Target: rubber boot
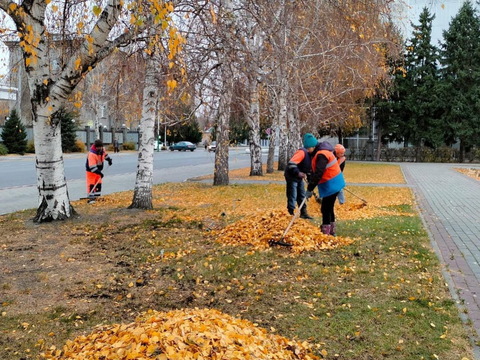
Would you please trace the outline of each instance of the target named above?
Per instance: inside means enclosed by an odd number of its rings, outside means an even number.
[[[287,209],[289,214],[292,215],[294,215],[294,209]]]
[[[305,219],[311,220],[314,218],[310,216],[307,212],[306,206],[305,206],[301,208],[301,213],[300,218]]]
[[[336,236],[336,224],[337,223],[333,222],[331,223],[330,224],[330,235],[335,236]]]
[[[326,235],[330,235],[331,229],[331,225],[329,224],[327,225],[321,225],[321,232]]]

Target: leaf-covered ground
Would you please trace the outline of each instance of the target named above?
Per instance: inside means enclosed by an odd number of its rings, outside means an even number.
[[[480,180],[480,168],[456,168],[455,170],[468,176],[473,178],[477,180]]]
[[[387,184],[404,184],[405,180],[400,168],[397,165],[353,162],[347,160],[344,172],[347,182],[356,183]],[[274,171],[274,173],[266,173],[266,165],[263,165],[263,177],[253,177],[249,176],[250,172],[249,168],[238,169],[230,171],[230,179],[236,179],[253,180],[257,179],[275,181],[284,181],[283,171]],[[198,179],[210,178],[213,176],[205,176]],[[273,169],[276,169],[278,165],[276,163]]]
[[[3,236],[0,242],[0,360],[35,359],[43,353],[65,360],[70,347],[84,346],[89,352],[92,336],[105,346],[106,359],[127,359],[129,345],[146,359],[177,359],[173,349],[191,349],[192,357],[212,359],[223,351],[240,351],[224,359],[246,359],[243,352],[288,343],[278,351],[308,349],[316,356],[327,359],[473,359],[466,329],[460,321],[457,308],[451,298],[425,231],[412,206],[412,194],[408,188],[386,187],[351,187],[351,191],[367,201],[367,205],[347,193],[347,204],[337,206],[338,236],[325,239],[318,232],[320,211],[314,199],[309,204],[309,212],[316,217],[313,222],[298,219],[285,239],[295,244],[293,249],[267,246],[268,240],[282,234],[291,218],[287,213],[284,184],[251,184],[216,187],[200,183],[162,184],[154,188],[154,211],[126,210],[132,199],[132,192],[113,194],[91,206],[78,201],[74,205],[81,217],[60,223],[35,225],[29,220],[35,215],[33,210],[0,217]],[[189,327],[198,334],[197,323],[188,325],[192,317],[207,316],[202,322],[212,321],[218,325],[200,340],[181,330]],[[159,329],[177,335],[164,341],[149,332]],[[110,332],[125,329],[121,347]],[[228,332],[238,321],[243,325],[234,333]],[[256,339],[244,337],[244,331],[254,334]],[[382,178],[382,167],[375,169]],[[163,319],[151,322],[151,316]]]

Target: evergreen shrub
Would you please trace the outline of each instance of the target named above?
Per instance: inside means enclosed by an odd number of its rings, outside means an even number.
[[[0,155],[6,155],[8,154],[8,150],[6,146],[5,145],[0,143]]]

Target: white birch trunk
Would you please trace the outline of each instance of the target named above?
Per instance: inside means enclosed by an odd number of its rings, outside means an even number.
[[[278,135],[279,145],[278,166],[278,170],[284,171],[288,162],[287,155],[288,138],[287,133],[287,103],[288,105],[287,96],[287,79],[283,77],[283,73],[279,71],[278,74],[281,77],[277,83],[281,85],[278,94],[278,127],[279,131]]]
[[[230,124],[230,112],[233,93],[233,76],[230,71],[224,68],[221,73],[223,87],[220,95],[218,112],[217,133],[217,148],[215,152],[214,180],[213,185],[229,185],[229,166],[228,162],[229,158],[229,145],[230,141],[229,136]],[[223,66],[228,66],[228,64],[224,64]]]
[[[249,142],[251,163],[250,176],[263,176],[261,145],[260,142],[261,137],[260,130],[260,111],[258,81],[256,76],[250,76],[250,100],[248,116],[248,123],[250,127],[249,138],[250,136]]]
[[[59,120],[55,119],[55,115],[62,105],[66,103],[75,88],[84,76],[120,44],[134,37],[135,33],[124,33],[112,41],[108,41],[110,30],[116,25],[122,9],[122,0],[108,0],[90,34],[90,38],[83,41],[59,74],[53,73],[50,62],[48,44],[49,32],[45,25],[45,14],[48,3],[43,0],[22,1],[18,6],[19,10],[11,11],[12,2],[7,0],[0,0],[0,9],[4,10],[12,19],[18,32],[23,35],[22,51],[31,97],[33,120],[36,161],[37,182],[39,206],[34,221],[41,222],[66,219],[70,217],[75,213],[70,204],[65,176],[64,166],[61,145],[61,137]],[[30,33],[26,33],[27,29],[31,29]]]
[[[300,122],[298,117],[298,113],[296,110],[296,106],[292,101],[289,107],[287,112],[288,124],[288,138],[287,161],[292,157],[296,150],[303,146],[302,145],[300,130]]]
[[[38,197],[38,206],[36,215],[34,219],[35,222],[43,222],[55,220],[64,220],[76,213],[70,203],[64,169],[64,163],[61,142],[61,130],[59,122],[55,124],[50,120],[51,112],[46,107],[37,108],[37,113],[34,113],[34,120],[33,127],[35,148],[37,181]]]
[[[155,54],[147,57],[146,63],[145,84],[143,92],[143,101],[142,116],[140,124],[140,140],[135,188],[132,203],[128,208],[153,209],[152,198],[153,174],[153,155],[155,135],[154,133],[156,112],[156,104],[159,98],[159,86],[156,76],[156,72],[159,67],[155,58]]]

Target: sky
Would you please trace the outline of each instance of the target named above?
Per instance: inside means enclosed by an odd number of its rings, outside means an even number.
[[[465,0],[399,0],[399,2],[403,2],[407,5],[402,7],[405,9],[405,14],[398,14],[399,24],[400,27],[404,33],[405,38],[409,38],[411,35],[410,21],[418,25],[419,16],[425,6],[428,8],[431,14],[436,14],[432,24],[432,40],[434,45],[438,45],[438,42],[442,40],[442,31],[447,29],[451,20],[451,18],[457,14],[464,1]],[[8,51],[4,45],[0,41],[0,76],[6,74],[8,70]]]
[[[406,38],[410,38],[411,36],[412,29],[409,23],[408,19],[418,26],[419,22],[419,17],[424,7],[427,7],[431,14],[435,14],[435,18],[432,23],[432,44],[437,46],[439,41],[443,41],[443,30],[448,29],[450,22],[454,16],[456,16],[459,10],[463,4],[465,0],[403,0],[408,5],[406,11],[408,13],[401,22],[401,27]],[[475,4],[474,0],[471,4]]]

